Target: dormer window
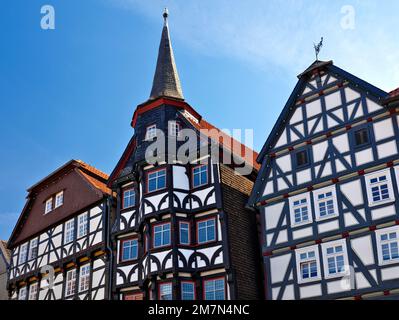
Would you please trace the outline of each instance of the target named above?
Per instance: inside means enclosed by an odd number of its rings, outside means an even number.
[[[179,123],[175,121],[169,121],[169,135],[175,137],[181,137],[181,127],[180,123]]]
[[[55,208],[57,208],[61,206],[62,204],[63,206],[63,191],[60,192],[56,194],[55,203]]]
[[[157,128],[155,124],[154,125],[148,126],[146,130],[146,133],[145,140],[151,140],[156,137],[156,132]]]
[[[45,214],[46,214],[52,211],[53,209],[53,198],[48,198],[50,199],[46,200],[45,205]]]

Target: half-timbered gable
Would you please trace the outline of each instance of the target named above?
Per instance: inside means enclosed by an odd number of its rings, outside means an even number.
[[[10,239],[9,247],[12,251],[8,285],[10,293],[22,300],[27,299],[31,300],[82,299],[104,299],[108,297],[106,280],[107,258],[108,221],[111,217],[111,209],[112,193],[106,186],[107,175],[81,161],[72,160],[29,189],[26,204]]]
[[[241,243],[253,243],[258,248],[255,213],[248,211],[245,207],[256,172],[252,167],[249,176],[238,176],[230,178],[233,167],[222,164],[217,157],[211,157],[210,149],[219,139],[201,131],[212,129],[225,139],[226,145],[220,144],[219,149],[228,148],[232,156],[253,161],[256,154],[251,150],[243,153],[246,147],[240,144],[237,152],[228,146],[233,139],[205,121],[184,99],[174,60],[165,14],[165,20],[151,95],[148,101],[138,106],[133,116],[131,124],[134,129],[134,134],[119,162],[110,177],[108,185],[117,193],[117,215],[112,229],[114,256],[114,298],[127,300],[148,299],[181,299],[185,300],[208,299],[256,298],[260,296],[261,282],[253,270],[259,270],[258,250],[250,250],[240,257],[243,249]],[[190,130],[198,140],[194,145],[195,156],[183,162],[169,148],[173,142],[178,150],[187,140],[180,135],[183,130]],[[154,138],[160,139],[156,130],[164,132],[166,151],[157,151],[155,162],[150,162],[146,156]],[[229,241],[241,233],[228,232],[229,225],[242,230],[240,241]],[[246,270],[250,270],[248,280],[244,280]],[[235,199],[230,191],[235,189]]]
[[[258,208],[261,214],[263,250],[266,276],[268,280],[267,297],[273,299],[337,298],[350,297],[369,297],[377,292],[394,293],[399,286],[394,274],[398,257],[395,252],[386,254],[386,247],[395,246],[395,235],[398,207],[398,154],[399,132],[397,111],[394,106],[395,100],[383,91],[359,79],[328,62],[317,61],[300,76],[297,84],[260,154],[258,160],[262,165],[261,170],[251,196],[250,204]]]

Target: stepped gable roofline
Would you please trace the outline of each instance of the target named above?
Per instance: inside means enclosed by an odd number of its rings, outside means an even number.
[[[191,114],[198,119],[201,119],[201,115],[192,107],[185,101],[179,99],[175,99],[167,97],[161,97],[156,99],[148,101],[142,104],[138,105],[135,111],[130,125],[134,128],[136,124],[139,115],[143,114],[156,108],[163,105],[168,105],[183,109],[187,111]]]

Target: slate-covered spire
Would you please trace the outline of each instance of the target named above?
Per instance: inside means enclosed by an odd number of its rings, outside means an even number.
[[[171,44],[168,26],[168,12],[166,8],[163,14],[164,19],[164,23],[158,55],[157,64],[150,96],[150,100],[155,99],[162,96],[180,99],[184,99],[178,74],[174,58],[172,46]]]

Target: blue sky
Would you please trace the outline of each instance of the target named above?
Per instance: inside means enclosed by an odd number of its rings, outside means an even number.
[[[220,128],[254,128],[255,149],[260,149],[296,82],[296,76],[314,61],[313,43],[323,36],[325,41],[320,57],[324,60],[334,60],[335,64],[387,91],[399,87],[399,46],[396,14],[399,9],[397,0],[375,1],[326,1],[294,0],[275,1],[195,0],[188,1],[128,0],[3,0],[0,27],[0,104],[1,108],[0,133],[2,148],[0,162],[0,239],[7,239],[25,202],[27,188],[70,159],[81,159],[108,173],[112,171],[133,132],[129,124],[136,105],[147,100],[150,92],[162,26],[162,9],[167,6],[170,12],[169,22],[176,60],[186,100],[206,119]],[[41,7],[47,3],[55,7],[55,30],[40,29]],[[354,17],[348,29],[348,16]]]

